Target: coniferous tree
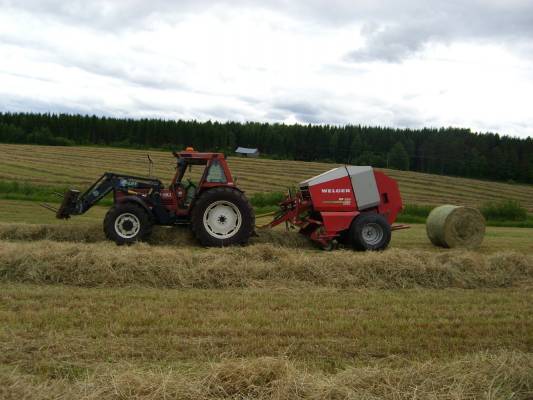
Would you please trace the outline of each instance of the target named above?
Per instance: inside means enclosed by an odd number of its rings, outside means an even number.
[[[390,168],[402,170],[409,170],[409,156],[405,148],[401,142],[397,142],[391,149],[388,155],[388,161],[387,166]]]

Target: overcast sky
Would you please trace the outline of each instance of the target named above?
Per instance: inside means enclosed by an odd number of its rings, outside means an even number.
[[[0,0],[0,111],[62,112],[132,117],[153,117],[189,119],[380,125],[399,127],[456,126],[523,137],[533,136],[533,0],[301,0],[221,1],[199,0],[170,1],[160,0]]]

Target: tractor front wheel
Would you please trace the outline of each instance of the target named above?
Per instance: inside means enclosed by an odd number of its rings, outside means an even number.
[[[194,204],[191,217],[191,227],[196,237],[202,245],[206,246],[219,247],[240,244],[246,244],[253,232],[255,225],[255,215],[251,205],[243,193],[235,189],[227,187],[217,187],[204,192]]]
[[[376,213],[363,213],[354,220],[350,229],[352,245],[354,249],[363,251],[368,250],[383,250],[387,248],[391,239],[391,229],[390,225],[384,216]]]
[[[104,232],[107,238],[114,241],[119,245],[127,244],[131,244],[138,241],[146,240],[152,231],[152,222],[147,212],[139,205],[130,203],[114,205],[107,213],[104,220]]]

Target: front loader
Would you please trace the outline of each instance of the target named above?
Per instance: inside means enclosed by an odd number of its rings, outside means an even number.
[[[153,225],[168,225],[189,224],[200,243],[206,246],[223,246],[247,243],[255,228],[255,216],[253,208],[243,192],[236,186],[223,153],[203,153],[189,148],[185,151],[173,153],[177,160],[176,174],[166,189],[160,180],[108,172],[104,173],[92,186],[83,193],[73,189],[66,191],[61,206],[56,210],[56,218],[67,219],[72,216],[83,214],[109,193],[113,193],[113,205],[106,215],[104,221],[104,231],[107,238],[119,244],[126,244],[147,239],[151,232]],[[197,184],[184,176],[195,164],[205,167],[200,180]]]

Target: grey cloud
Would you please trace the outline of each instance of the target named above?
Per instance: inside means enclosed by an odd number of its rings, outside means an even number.
[[[428,2],[411,1],[406,3],[419,6],[415,8],[409,7],[393,17],[387,16],[371,23],[372,29],[363,29],[362,33],[366,40],[365,46],[348,54],[347,59],[351,61],[364,62],[377,60],[391,62],[398,62],[421,50],[429,43],[448,43],[454,41],[505,42],[512,46],[522,43],[529,43],[533,37],[533,2],[527,1],[479,1],[469,2],[449,1],[436,3]]]
[[[165,13],[173,8],[171,1],[162,1],[154,0],[150,1],[134,0],[125,1],[121,0],[112,1],[102,0],[85,1],[77,0],[68,1],[58,0],[0,0],[1,7],[40,15],[50,20],[59,20],[68,24],[82,25],[99,30],[116,31],[138,27],[149,16],[158,12]]]
[[[273,104],[274,108],[283,110],[288,111],[297,115],[311,116],[319,113],[320,109],[316,103],[305,102],[301,101],[280,101]]]
[[[385,0],[296,0],[292,1],[280,0],[183,0],[178,2],[169,0],[114,0],[96,0],[92,1],[78,0],[0,0],[0,7],[22,10],[29,13],[45,15],[49,18],[58,18],[69,24],[82,24],[94,29],[110,31],[149,29],[150,18],[175,23],[185,14],[201,12],[216,7],[230,14],[238,13],[244,8],[260,11],[266,9],[289,16],[293,19],[307,22],[319,25],[330,25],[349,24],[362,26],[361,33],[366,40],[365,46],[349,53],[346,58],[351,61],[364,62],[379,60],[390,62],[398,62],[423,49],[426,44],[435,42],[444,43],[452,41],[487,40],[505,41],[515,45],[530,42],[533,37],[533,1],[527,0],[397,0],[393,2]]]
[[[134,52],[135,59],[128,63],[128,60],[121,59],[115,54],[106,54],[96,58],[94,54],[88,54],[81,52],[74,54],[70,52],[59,44],[35,38],[9,36],[4,34],[0,34],[0,43],[16,46],[27,49],[32,49],[42,54],[40,58],[44,60],[52,61],[60,65],[67,67],[74,67],[93,74],[112,78],[127,82],[135,86],[161,89],[190,90],[187,84],[181,81],[177,78],[176,69],[166,74],[153,74],[152,69],[144,67],[148,60],[152,60],[154,56],[138,49]],[[135,63],[137,59],[143,59],[143,68],[136,68]],[[33,77],[33,79],[44,79],[37,77]]]
[[[343,100],[334,100],[334,94],[325,92],[327,93],[305,93],[286,95],[283,100],[278,99],[274,99],[264,105],[268,109],[267,118],[275,121],[286,120],[290,117],[294,117],[298,121],[305,124],[329,124],[338,125],[354,123],[363,123],[366,121],[375,120],[376,110],[383,110],[383,103],[376,99],[368,99],[369,103],[375,103],[371,110],[360,106],[353,107],[347,105]],[[312,101],[300,99],[313,99]]]
[[[301,96],[289,95],[283,100],[278,99],[265,103],[265,107],[269,107],[270,115],[275,116],[277,120],[286,119],[292,115],[300,122],[308,124],[331,124],[335,125],[352,124],[367,124],[371,121],[377,121],[381,124],[400,127],[418,128],[432,124],[439,125],[432,117],[424,116],[415,107],[401,103],[393,102],[373,96],[359,96],[353,104],[341,99],[335,99],[332,93],[301,93]],[[301,101],[302,98],[312,98],[312,101]]]
[[[269,105],[274,109],[274,113],[280,113],[284,114],[286,118],[290,116],[294,116],[300,122],[308,124],[317,124],[328,120],[326,116],[331,109],[323,102],[318,100],[311,102],[299,100],[283,100],[279,101],[275,101]]]
[[[86,100],[74,101],[71,99],[67,102],[59,100],[45,100],[6,93],[0,93],[0,111],[5,112],[28,112],[29,109],[33,112],[50,113],[83,114],[105,116],[117,115],[114,113],[121,110],[110,110],[106,108],[96,106],[95,102]],[[123,115],[123,109],[121,115]]]
[[[363,62],[379,60],[390,62],[398,62],[416,52],[421,51],[425,44],[433,39],[439,38],[438,32],[427,26],[414,26],[386,28],[382,31],[370,34],[364,47],[351,53],[348,57],[349,60]]]
[[[173,17],[192,12],[197,13],[215,7],[228,10],[228,14],[234,14],[243,9],[266,9],[290,16],[294,19],[302,19],[324,24],[365,24],[366,28],[363,33],[368,33],[369,26],[376,28],[386,23],[399,23],[416,26],[420,23],[447,21],[449,29],[453,30],[457,28],[480,31],[497,36],[511,32],[533,32],[532,21],[533,3],[529,0],[401,0],[390,1],[386,0],[300,0],[287,1],[283,0],[183,0],[179,1],[165,0],[88,0],[0,0],[0,7],[4,7],[71,20],[85,21],[96,25],[114,24],[119,28],[127,28],[122,22],[135,23],[155,14],[162,16],[169,14]]]
[[[21,112],[56,113],[92,115],[111,117],[134,118],[148,117],[153,118],[167,118],[171,119],[181,115],[185,115],[185,110],[178,105],[172,104],[154,105],[147,102],[140,98],[134,96],[130,97],[131,103],[135,105],[135,109],[127,109],[106,104],[104,105],[101,100],[85,96],[74,99],[70,96],[66,102],[65,99],[44,99],[33,97],[0,92],[0,112]]]
[[[232,7],[246,6],[246,0],[225,1],[205,0],[183,0],[179,1],[165,0],[93,0],[89,1],[83,0],[0,0],[0,7],[44,16],[50,20],[58,20],[64,23],[80,25],[97,30],[104,30],[110,32],[118,32],[124,30],[150,29],[150,18],[154,18],[158,21],[165,21],[175,23],[179,21],[181,17],[190,13],[201,12],[216,6],[224,5]]]
[[[395,107],[390,110],[393,115],[391,122],[392,126],[395,126],[401,128],[418,128],[430,126],[432,125],[434,121],[433,122],[426,117],[425,118],[419,115],[414,110],[410,109],[406,109],[402,107]]]
[[[156,89],[190,90],[189,86],[173,77],[168,77],[160,75],[155,75],[147,68],[137,70],[124,63],[119,62],[115,63],[108,59],[102,60],[80,59],[74,60],[70,59],[70,65],[81,69],[88,72],[121,80],[137,86]]]

